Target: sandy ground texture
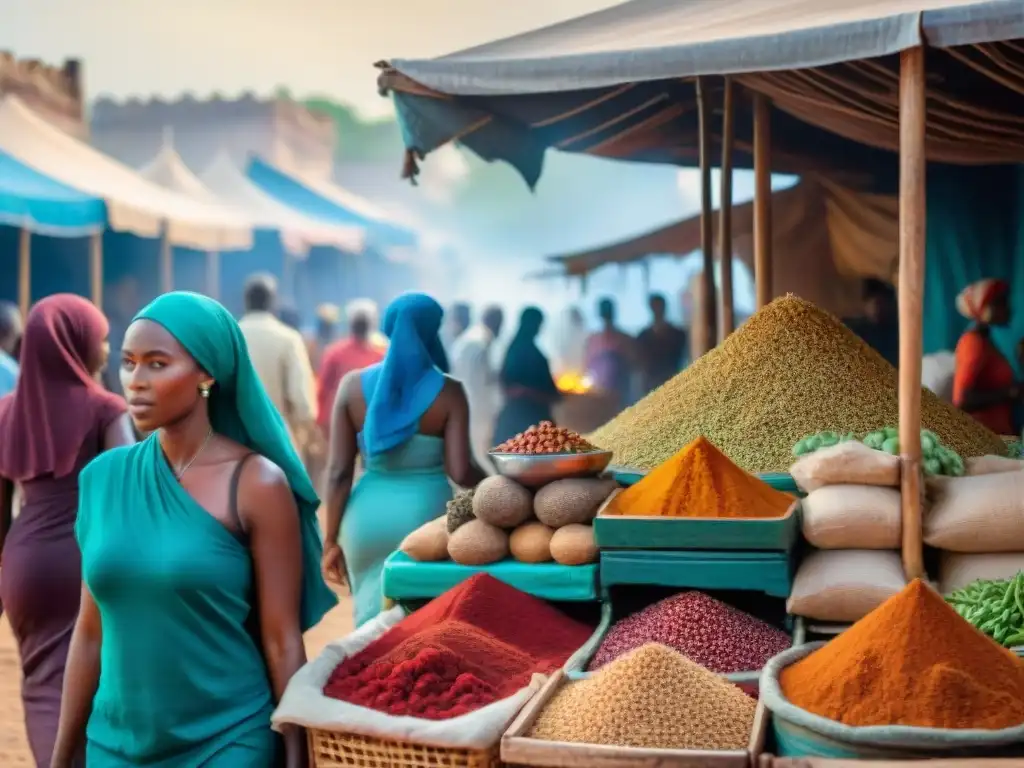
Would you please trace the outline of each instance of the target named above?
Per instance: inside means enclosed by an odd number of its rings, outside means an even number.
[[[14,640],[6,618],[0,618],[0,765],[4,768],[34,768],[27,743],[22,716],[20,693],[20,671]],[[307,655],[311,658],[318,654],[325,644],[350,632],[352,624],[352,611],[350,597],[340,595],[340,603],[324,620],[306,634]]]

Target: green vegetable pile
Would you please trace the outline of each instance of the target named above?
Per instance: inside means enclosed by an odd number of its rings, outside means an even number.
[[[1024,572],[1020,572],[1010,580],[978,580],[951,594],[946,599],[962,618],[1006,648],[1024,645]]]
[[[957,453],[943,444],[935,433],[928,430],[922,430],[921,435],[922,459],[924,473],[929,476],[943,475],[950,476],[962,476],[965,471],[963,460]],[[804,438],[794,445],[793,454],[798,458],[824,448],[857,439],[853,433],[840,434],[835,432],[821,432]],[[870,448],[898,456],[900,451],[898,430],[890,426],[867,434],[860,441]]]
[[[1024,459],[1024,444],[1018,440],[1016,440],[1007,442],[1007,456],[1016,459]]]

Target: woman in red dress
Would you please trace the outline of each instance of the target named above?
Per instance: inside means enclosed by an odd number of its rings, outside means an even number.
[[[956,299],[957,311],[973,324],[961,337],[956,348],[956,365],[953,396],[954,404],[968,413],[998,435],[1014,435],[1019,432],[1014,423],[1014,410],[1022,397],[1022,387],[1015,379],[1013,367],[991,340],[991,327],[1007,326],[1010,321],[1009,286],[1005,281],[997,279],[985,279],[972,284],[963,290]]]

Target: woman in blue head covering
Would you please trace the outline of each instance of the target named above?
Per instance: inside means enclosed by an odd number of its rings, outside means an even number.
[[[529,306],[522,312],[518,329],[507,350],[499,378],[505,392],[505,402],[496,422],[494,440],[495,445],[502,443],[539,422],[552,420],[552,405],[562,397],[553,379],[548,360],[537,346],[536,339],[543,325],[544,317],[540,309]]]
[[[383,604],[381,581],[383,562],[411,531],[445,513],[445,505],[452,497],[451,481],[460,486],[473,487],[486,475],[471,460],[468,405],[461,383],[447,376],[448,363],[439,335],[444,309],[427,295],[412,293],[398,297],[386,310],[382,329],[391,341],[382,363],[348,374],[341,383],[331,418],[326,537],[323,571],[330,580],[348,581],[354,599],[355,621],[358,626],[377,615]],[[365,471],[353,488],[356,460],[362,448]]]
[[[139,313],[126,332],[121,357],[121,380],[135,426],[151,435],[140,444],[103,453],[81,472],[76,533],[82,554],[83,586],[81,604],[68,658],[60,723],[52,766],[67,766],[84,740],[89,768],[267,767],[307,765],[302,732],[287,732],[281,745],[270,729],[270,716],[290,677],[305,661],[302,632],[316,623],[337,602],[318,569],[322,549],[315,517],[318,501],[282,419],[261,386],[237,323],[219,303],[194,293],[165,293]]]

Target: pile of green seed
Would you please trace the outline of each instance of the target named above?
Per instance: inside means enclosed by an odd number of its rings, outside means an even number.
[[[1005,647],[1024,646],[1024,573],[1018,573],[1014,578],[1007,580],[978,580],[951,594],[946,599],[961,617]]]
[[[658,466],[695,439],[703,435],[744,469],[753,472],[786,472],[792,463],[792,446],[804,436],[825,431],[864,434],[886,424],[898,423],[897,373],[893,367],[830,314],[803,300],[788,295],[760,310],[718,347],[698,359],[687,369],[587,437],[591,443],[614,452],[613,463],[647,470]],[[964,457],[1006,454],[1005,443],[965,413],[922,390],[922,427],[936,433],[946,445]]]
[[[554,696],[537,718],[528,737],[553,741],[648,748],[707,750],[738,750],[746,748],[752,731],[756,702],[737,687],[664,645],[647,644],[608,664],[588,678],[568,683]]]
[[[476,490],[472,489],[461,490],[456,493],[453,499],[446,503],[446,529],[450,535],[463,525],[476,518],[473,509],[473,498]]]

